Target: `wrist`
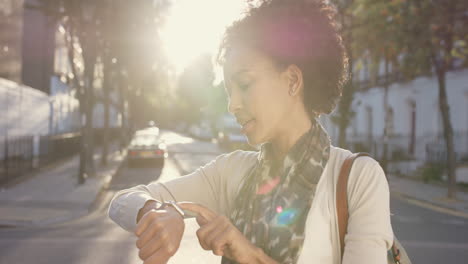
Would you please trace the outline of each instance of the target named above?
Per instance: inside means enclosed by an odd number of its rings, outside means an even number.
[[[161,203],[156,201],[157,200],[149,200],[147,201],[146,201],[143,207],[138,211],[137,216],[137,222],[136,220],[137,224],[141,218],[149,211],[153,209],[154,209],[158,210],[161,205]]]

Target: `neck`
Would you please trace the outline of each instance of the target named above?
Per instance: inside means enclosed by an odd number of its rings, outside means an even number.
[[[313,123],[307,115],[306,116],[294,121],[288,122],[289,124],[283,133],[279,133],[278,137],[275,138],[272,142],[272,147],[274,159],[278,161],[282,161],[292,147],[297,141],[302,136],[308,131],[309,131]]]

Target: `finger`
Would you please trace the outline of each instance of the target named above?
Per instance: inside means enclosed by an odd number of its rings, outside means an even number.
[[[228,225],[224,222],[221,222],[218,227],[210,232],[206,237],[205,243],[210,247],[214,254],[219,256],[223,255],[223,249],[228,240],[228,238],[226,235],[226,230],[228,229]]]
[[[225,228],[225,226],[222,222],[221,217],[217,217],[212,221],[205,225],[197,231],[197,236],[201,245],[203,249],[207,250],[211,250],[211,241],[216,234],[218,234],[220,230],[221,228],[221,230]]]
[[[137,225],[135,232],[134,231],[135,235],[140,236],[146,229],[154,220],[162,215],[162,213],[153,209],[149,211],[140,219],[140,220]]]
[[[205,242],[205,236],[206,232],[204,231],[209,227],[205,225],[196,231],[196,233],[200,246],[205,250],[210,250],[210,249]]]
[[[217,216],[217,214],[206,207],[195,203],[187,202],[181,202],[177,204],[182,208],[180,209],[186,210],[199,214],[204,217],[207,221],[211,221],[213,219]]]
[[[215,237],[223,231],[226,227],[226,223],[224,223],[221,217],[218,217],[208,224],[206,224],[210,227],[205,230],[207,230],[204,236],[204,239],[205,243],[210,247],[211,250],[211,243]]]
[[[211,245],[213,253],[218,256],[224,256],[225,254],[225,249],[228,248],[229,244],[228,245],[229,240],[228,236],[225,235],[227,229],[224,229],[222,234],[220,234],[212,241]]]
[[[139,254],[140,259],[144,261],[147,259],[163,246],[163,244],[166,240],[164,239],[165,233],[159,233],[155,236],[147,243],[140,249]]]
[[[163,224],[159,221],[158,220],[160,219],[155,219],[143,232],[139,237],[136,243],[137,248],[141,249],[144,245],[154,237],[157,233],[163,229]]]
[[[207,220],[202,216],[198,214],[196,218],[196,220],[198,224],[200,227],[209,223],[209,221]]]

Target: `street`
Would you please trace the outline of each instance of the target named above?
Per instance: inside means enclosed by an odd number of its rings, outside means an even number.
[[[102,201],[94,212],[87,216],[64,224],[45,228],[8,228],[0,229],[0,263],[53,263],[143,263],[139,259],[135,243],[136,239],[134,235],[123,230],[111,221],[107,216],[107,208],[111,198],[118,190],[140,184],[146,184],[156,179],[164,181],[184,174],[205,163],[221,153],[215,144],[207,142],[202,142],[171,132],[165,132],[163,135],[168,145],[169,158],[167,159],[163,169],[150,167],[138,168],[128,168],[123,164],[111,182],[106,193],[100,196]],[[422,263],[427,264],[438,264],[442,263],[459,264],[468,263],[468,219],[452,216],[421,207],[409,202],[402,198],[393,196],[391,200],[392,221],[395,234],[405,247],[414,264]],[[214,256],[211,252],[205,251],[200,247],[195,233],[198,227],[194,220],[187,220],[184,237],[178,253],[168,263],[220,263],[220,257]]]
[[[400,198],[392,197],[391,202],[392,222],[393,229],[395,234],[405,247],[413,263],[438,264],[447,263],[460,264],[464,264],[468,263],[468,219],[449,215],[441,213],[412,204]]]

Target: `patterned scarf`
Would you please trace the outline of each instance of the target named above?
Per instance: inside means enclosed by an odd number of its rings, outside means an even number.
[[[256,165],[252,169],[241,188],[230,216],[231,220],[254,245],[263,249],[266,254],[280,263],[296,263],[303,245],[306,218],[314,197],[317,184],[329,157],[330,149],[330,140],[326,132],[317,120],[313,120],[311,129],[300,138],[289,151],[282,164],[274,161],[272,157],[272,147],[270,142],[262,145]],[[231,264],[235,262],[227,258],[223,257],[221,264]]]

